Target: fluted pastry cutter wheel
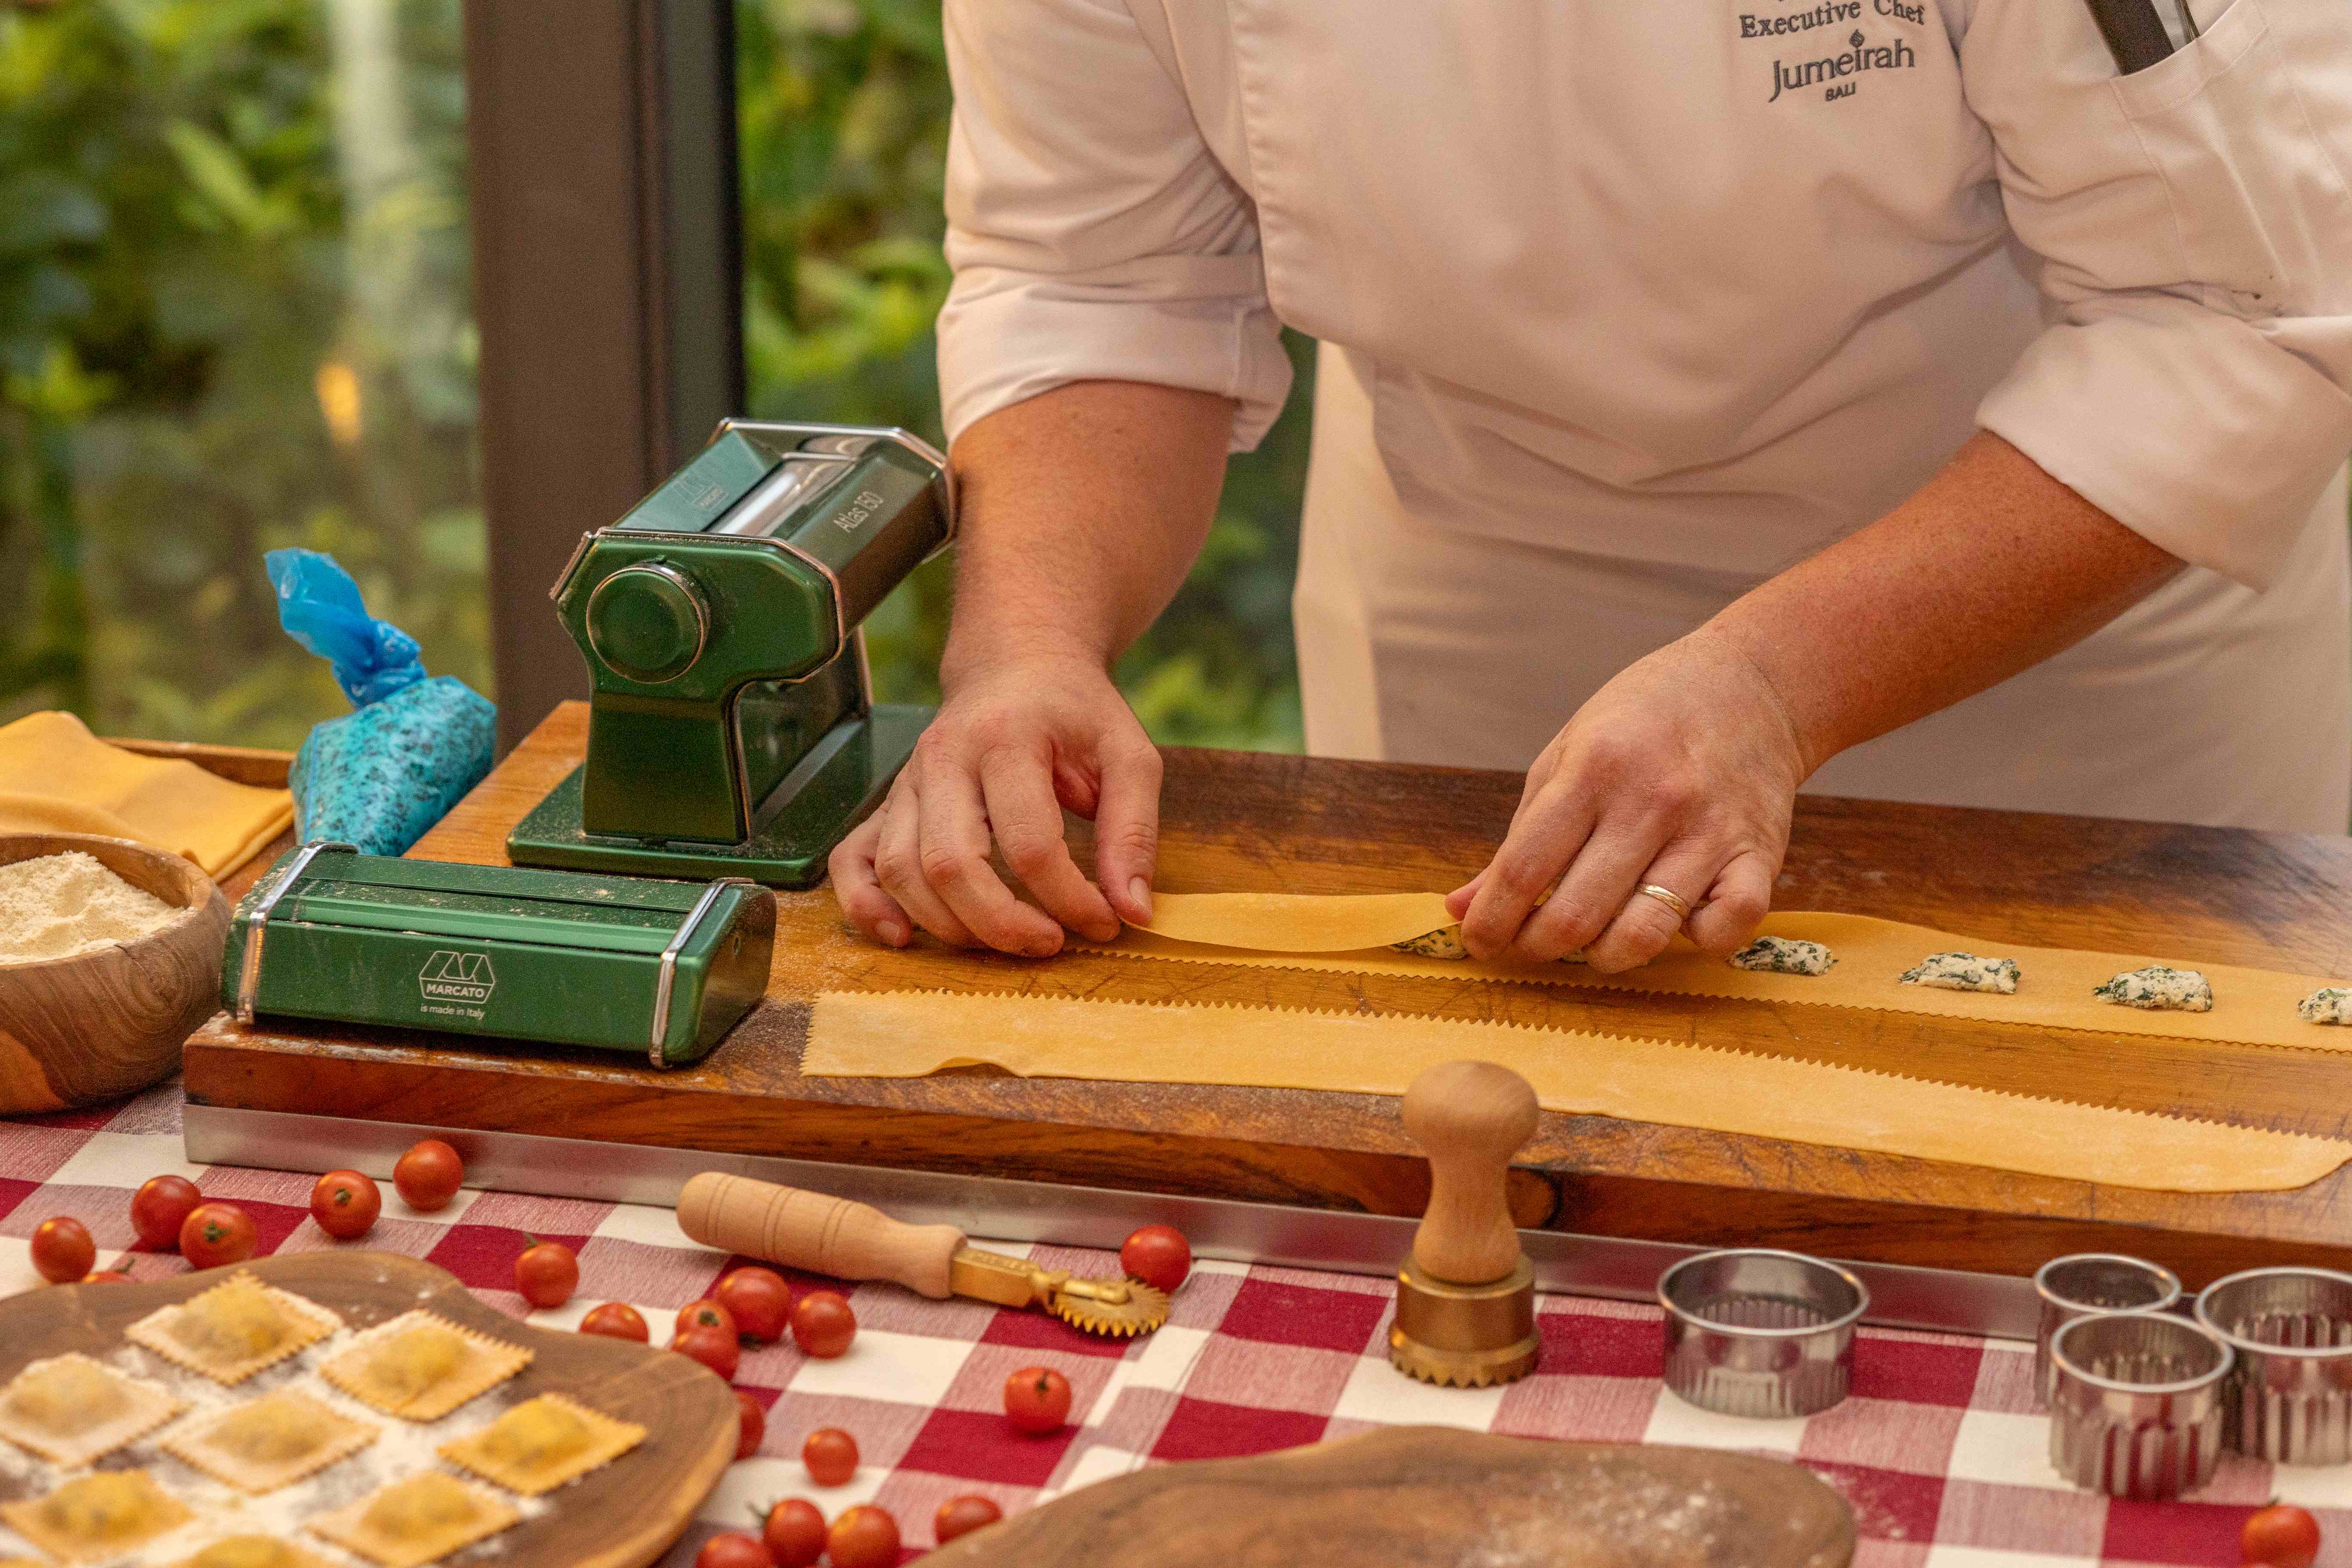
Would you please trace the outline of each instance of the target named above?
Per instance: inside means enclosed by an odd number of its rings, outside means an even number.
[[[974,1248],[953,1226],[907,1226],[862,1203],[720,1173],[706,1173],[688,1180],[679,1196],[677,1218],[688,1237],[707,1246],[840,1279],[893,1280],[934,1300],[957,1295],[1012,1307],[1039,1307],[1089,1332],[1130,1337],[1162,1326],[1169,1315],[1168,1295],[1139,1281],[1082,1279],[1023,1259]]]

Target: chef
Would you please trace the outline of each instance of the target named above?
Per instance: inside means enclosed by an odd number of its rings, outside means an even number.
[[[1149,916],[1160,763],[1105,670],[1178,589],[1209,528],[1226,453],[1255,443],[1285,400],[1284,323],[1321,342],[1295,616],[1310,752],[1529,771],[1508,837],[1453,903],[1473,953],[1636,966],[1681,930],[1716,954],[1745,942],[1769,907],[1797,792],[2341,834],[2352,807],[2352,641],[2344,466],[2352,429],[2352,17],[2342,0],[2197,0],[2161,64],[2121,76],[2083,0],[1711,0],[1694,5],[1553,0],[948,0],[944,18],[956,99],[946,194],[955,283],[939,323],[940,376],[964,518],[941,711],[886,803],[832,858],[840,899],[865,931],[1041,954]],[[1091,868],[1065,847],[1062,806],[1097,824]],[[989,864],[994,848],[1044,908],[1020,902]]]

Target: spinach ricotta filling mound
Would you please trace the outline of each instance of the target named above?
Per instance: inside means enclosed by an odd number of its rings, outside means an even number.
[[[1449,926],[1420,936],[1390,944],[1392,950],[1408,954],[1441,960],[1464,960],[1469,955],[1461,942],[1459,926]]]
[[[1749,971],[1814,976],[1825,974],[1837,960],[1824,945],[1805,940],[1764,936],[1756,939],[1726,961],[1733,967]]]
[[[2143,969],[2119,973],[2095,989],[2093,994],[2107,1003],[2147,1010],[2210,1011],[2214,1004],[2210,985],[2200,972],[2153,964]]]
[[[2322,1025],[2352,1026],[2352,989],[2330,986],[2317,990],[2298,1004],[2298,1016],[2305,1021]]]
[[[1464,961],[1470,956],[1460,939],[1460,926],[1447,927],[1413,938],[1390,944],[1391,950],[1412,955],[1444,961]],[[1582,952],[1564,955],[1559,962],[1564,963],[1582,963],[1586,962]]]
[[[2014,994],[2021,973],[2015,961],[2008,958],[1986,958],[1957,951],[1932,954],[1900,976],[1900,984],[1953,990]]]

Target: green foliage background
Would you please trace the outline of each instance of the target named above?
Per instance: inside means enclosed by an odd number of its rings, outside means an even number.
[[[467,302],[458,0],[368,1],[401,44],[396,94],[366,126],[342,120],[331,30],[355,0],[64,0],[0,11],[0,719],[39,706],[73,708],[103,732],[287,745],[345,705],[322,666],[279,634],[260,554],[285,543],[332,551],[359,577],[373,606],[419,636],[432,668],[488,686],[481,521],[474,499],[472,333]],[[322,416],[316,377],[329,361],[346,368],[362,412],[355,439],[338,442]],[[354,179],[360,149],[382,153]]]
[[[746,249],[745,339],[751,398],[757,414],[898,425],[940,439],[931,325],[950,279],[940,251],[942,177],[950,100],[937,0],[742,0],[738,8],[738,81]],[[1256,452],[1234,459],[1211,538],[1185,588],[1155,626],[1118,664],[1118,677],[1148,729],[1161,742],[1297,751],[1302,735],[1288,606],[1311,398],[1310,344],[1291,342],[1300,376],[1286,413]],[[868,622],[877,683],[888,700],[932,700],[948,608],[950,563],[937,562]]]
[[[0,721],[41,706],[74,709],[103,732],[288,746],[345,706],[324,668],[278,633],[260,554],[285,543],[331,551],[357,574],[373,609],[419,637],[430,668],[490,689],[465,218],[461,0],[0,0]],[[752,412],[940,430],[929,326],[948,280],[938,241],[948,94],[936,0],[739,0],[737,40],[747,269],[744,308]],[[1177,602],[1118,672],[1150,729],[1167,741],[1296,749],[1300,731],[1287,604],[1306,451],[1306,377],[1289,412],[1258,453],[1235,461],[1209,549]],[[950,587],[942,562],[893,599],[872,627],[877,680],[895,700],[931,696]],[[357,420],[334,427],[322,366],[356,395]]]

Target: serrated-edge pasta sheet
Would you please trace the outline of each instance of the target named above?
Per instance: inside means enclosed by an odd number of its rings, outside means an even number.
[[[1864,916],[1819,911],[1780,911],[1766,917],[1759,934],[1821,942],[1838,961],[1826,974],[1802,975],[1736,969],[1677,937],[1657,959],[1637,969],[1604,975],[1579,963],[1495,963],[1427,958],[1379,945],[1340,950],[1322,943],[1366,928],[1382,931],[1422,920],[1439,895],[1162,895],[1157,896],[1152,929],[1130,928],[1110,944],[1072,940],[1072,950],[1169,961],[1459,980],[1464,978],[1881,1010],[2056,1028],[2318,1050],[2352,1050],[2352,1028],[2305,1021],[2297,1013],[2304,997],[2341,979],[2203,962],[2189,954],[2111,952],[2039,947]],[[2141,1010],[2098,1000],[2093,991],[2116,975],[2156,964],[2198,970],[2210,982],[2215,1002],[2210,1013]],[[2017,961],[2021,978],[2013,995],[1902,984],[1899,977],[1931,954],[1954,951]],[[1200,939],[1215,926],[1221,900],[1246,897],[1248,917],[1223,929],[1253,940],[1234,944]]]

